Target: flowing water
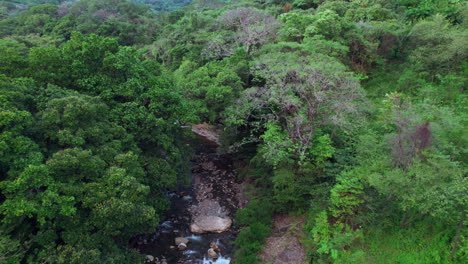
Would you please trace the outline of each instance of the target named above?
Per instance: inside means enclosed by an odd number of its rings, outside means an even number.
[[[193,145],[195,153],[191,161],[191,184],[187,187],[180,186],[177,191],[166,194],[171,202],[171,208],[167,213],[165,219],[152,234],[147,234],[136,237],[132,243],[143,254],[152,256],[155,260],[146,263],[169,264],[229,264],[234,247],[231,242],[236,238],[237,230],[235,226],[222,233],[212,233],[196,235],[190,232],[191,217],[190,208],[207,199],[218,202],[227,212],[232,219],[236,209],[241,205],[239,196],[240,184],[236,182],[236,177],[231,158],[227,155],[218,155],[216,145],[211,142],[199,139]],[[179,250],[175,243],[175,237],[183,237],[189,240],[186,250]],[[218,255],[216,259],[208,258],[207,252],[212,244],[216,245]]]

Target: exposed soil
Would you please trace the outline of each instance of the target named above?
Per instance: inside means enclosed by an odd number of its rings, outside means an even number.
[[[192,132],[208,141],[208,143],[213,143],[218,146],[220,146],[219,134],[219,130],[214,126],[206,123],[200,123],[202,124],[197,124],[192,127]]]
[[[272,233],[267,239],[264,250],[261,254],[262,263],[285,264],[307,264],[306,257],[306,250],[301,241],[301,237],[304,237],[304,233],[303,224],[306,219],[302,216],[298,216],[276,215],[274,218]]]

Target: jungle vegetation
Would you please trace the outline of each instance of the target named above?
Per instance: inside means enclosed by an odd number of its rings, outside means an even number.
[[[162,193],[173,188],[184,174],[190,150],[184,142],[184,126],[206,121],[223,128],[223,147],[247,163],[243,175],[255,188],[249,207],[239,211],[236,222],[242,228],[237,240],[236,263],[259,263],[258,254],[271,226],[271,216],[275,213],[293,213],[307,216],[306,233],[303,239],[311,263],[465,263],[467,256],[466,228],[467,198],[467,99],[465,90],[468,65],[467,0],[202,0],[186,1],[61,0],[13,0],[0,3],[0,263],[141,263],[142,256],[127,246],[130,237],[154,230],[168,205]]]

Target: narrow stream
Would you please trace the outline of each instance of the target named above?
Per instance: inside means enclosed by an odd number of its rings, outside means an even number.
[[[227,231],[220,233],[211,233],[195,234],[190,231],[190,226],[196,216],[203,212],[211,210],[223,211],[226,217],[233,219],[236,209],[240,207],[243,199],[239,196],[241,185],[236,182],[236,175],[231,158],[227,155],[221,155],[217,153],[217,146],[211,142],[200,138],[193,143],[195,153],[191,160],[191,184],[187,187],[180,187],[177,191],[166,194],[171,201],[171,208],[167,213],[165,219],[152,234],[147,234],[136,237],[135,247],[143,254],[147,255],[146,263],[165,264],[230,264],[234,246],[231,242],[236,238],[237,230],[235,226],[231,226]],[[175,242],[176,238],[187,238],[186,248],[179,249]],[[208,252],[209,248],[214,248],[218,258],[208,258]],[[214,203],[218,206],[214,208],[202,208],[202,204],[212,205]]]

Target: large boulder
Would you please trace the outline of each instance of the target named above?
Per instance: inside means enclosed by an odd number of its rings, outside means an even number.
[[[210,216],[200,216],[196,218],[195,218],[193,222],[190,226],[190,228],[191,232],[195,234],[210,233],[221,233],[226,231],[230,228],[232,224],[232,220],[228,217]]]
[[[232,221],[228,214],[227,210],[223,207],[217,201],[208,199],[204,200],[197,205],[191,208],[192,220],[190,227],[191,232],[196,234],[209,233],[221,233],[228,230],[232,226]]]

